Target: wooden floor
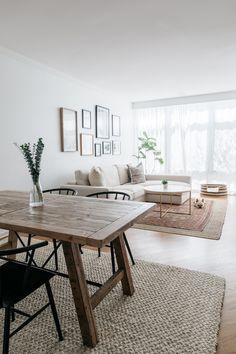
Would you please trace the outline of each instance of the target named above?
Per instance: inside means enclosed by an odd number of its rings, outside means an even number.
[[[221,239],[217,241],[178,235],[148,231],[137,229],[130,229],[126,232],[134,256],[139,259],[196,270],[211,273],[216,275],[223,276],[226,280],[226,290],[223,309],[220,331],[218,341],[217,354],[236,354],[236,197],[228,197],[228,207],[224,226]]]

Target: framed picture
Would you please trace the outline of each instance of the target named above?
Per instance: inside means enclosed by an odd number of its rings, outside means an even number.
[[[64,152],[71,152],[78,151],[78,136],[77,115],[77,111],[65,108],[60,108],[60,116],[61,138],[61,151]]]
[[[80,136],[81,154],[82,156],[86,156],[93,155],[93,142],[94,138],[93,134],[85,134],[81,133]]]
[[[116,115],[112,115],[112,135],[115,136],[120,136],[120,117]]]
[[[87,129],[91,129],[91,111],[86,110],[82,109],[82,128]]]
[[[110,112],[108,108],[103,107],[96,105],[96,138],[109,139],[110,135],[109,126]]]
[[[103,142],[102,141],[103,154],[111,154],[111,142],[105,142],[107,141]]]
[[[119,141],[113,141],[112,143],[112,147],[113,155],[120,155],[121,153],[121,142]]]
[[[101,156],[101,144],[99,143],[95,143],[94,145],[95,151],[95,155],[96,157]]]

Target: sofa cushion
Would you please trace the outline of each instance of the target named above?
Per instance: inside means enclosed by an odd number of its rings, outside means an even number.
[[[91,186],[106,186],[106,180],[104,176],[104,174],[101,168],[99,167],[93,167],[89,173],[89,174],[88,178]]]
[[[145,194],[144,189],[144,187],[139,184],[133,184],[129,183],[121,186],[117,186],[112,188],[112,190],[118,191],[122,191],[130,195],[132,200],[134,199],[138,199],[139,198]]]
[[[75,173],[75,178],[76,184],[81,185],[90,185],[88,175],[89,175],[89,171],[87,170],[76,170]]]
[[[120,185],[120,181],[117,168],[113,165],[111,166],[102,166],[101,169],[102,172],[105,180],[106,182],[106,186],[112,187],[115,186]]]
[[[120,184],[122,185],[126,183],[129,183],[130,181],[129,173],[128,169],[128,165],[127,164],[123,164],[121,165],[115,165],[117,169],[119,177]]]
[[[134,184],[142,183],[146,181],[144,171],[142,162],[141,162],[136,166],[128,165],[130,177],[131,177],[131,183]]]

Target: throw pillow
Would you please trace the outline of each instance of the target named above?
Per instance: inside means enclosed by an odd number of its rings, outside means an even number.
[[[134,184],[142,183],[146,181],[145,177],[144,170],[142,163],[139,163],[138,165],[134,167],[130,165],[128,165],[130,177],[131,177],[131,183]]]
[[[120,185],[120,182],[118,172],[116,167],[112,165],[108,165],[110,166],[101,166],[101,170],[103,174],[104,178],[106,182],[106,186],[111,187],[115,187]]]
[[[103,173],[100,167],[93,167],[89,173],[88,179],[89,178],[90,185],[95,186],[104,186],[106,185],[106,181]]]
[[[75,171],[75,178],[76,184],[81,185],[89,185],[89,178],[88,180],[89,171],[85,170],[79,170]]]
[[[126,164],[122,165],[115,165],[117,169],[119,177],[120,184],[122,185],[130,182],[129,172],[128,169],[128,165]]]

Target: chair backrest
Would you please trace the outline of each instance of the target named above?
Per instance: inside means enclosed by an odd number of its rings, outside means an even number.
[[[42,241],[28,246],[17,248],[15,248],[0,250],[0,259],[2,259],[5,261],[14,263],[18,264],[21,263],[22,265],[22,262],[21,262],[6,258],[6,256],[14,255],[22,253],[27,253],[28,255],[28,261],[25,265],[23,278],[21,286],[22,286],[22,292],[26,289],[30,274],[32,268],[31,267],[33,262],[35,263],[33,259],[34,257],[35,250],[37,249],[48,245],[48,241]],[[1,278],[0,280],[0,289],[1,287]]]
[[[74,189],[68,188],[56,188],[52,189],[44,190],[43,193],[57,194],[68,195],[76,195],[77,193]]]
[[[121,200],[130,200],[130,195],[126,193],[117,191],[109,191],[105,192],[100,192],[94,193],[87,195],[87,197],[102,198],[110,199]]]
[[[28,261],[29,266],[32,262],[35,251],[37,249],[48,245],[48,243],[47,241],[43,241],[41,242],[35,243],[29,246],[21,247],[17,248],[13,248],[0,250],[0,258],[4,258],[5,256],[14,255],[22,253],[30,253],[30,257],[28,257],[32,259]]]

